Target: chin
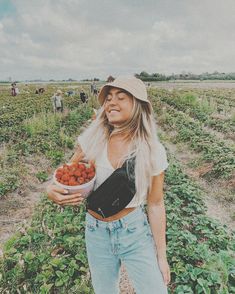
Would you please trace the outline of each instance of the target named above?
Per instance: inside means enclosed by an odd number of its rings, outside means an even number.
[[[113,120],[109,120],[109,122],[111,125],[120,124],[120,122]]]

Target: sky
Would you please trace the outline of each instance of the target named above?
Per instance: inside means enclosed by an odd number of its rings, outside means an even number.
[[[131,75],[145,71],[149,73],[161,73],[166,74],[188,72],[199,74],[205,72],[235,72],[235,0],[101,0],[0,0],[0,80],[10,79],[15,80],[44,79],[76,79],[95,78],[105,79],[110,75],[114,76],[123,75]]]

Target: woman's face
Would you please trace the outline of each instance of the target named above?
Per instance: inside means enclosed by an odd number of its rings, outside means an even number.
[[[104,103],[104,107],[106,115],[110,124],[114,126],[116,125],[117,126],[122,124],[131,118],[133,106],[133,98],[129,93],[124,90],[117,88],[111,87],[106,97],[106,99]]]

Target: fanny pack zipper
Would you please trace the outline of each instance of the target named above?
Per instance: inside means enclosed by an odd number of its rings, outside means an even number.
[[[103,218],[105,218],[105,214],[104,216],[103,212],[99,206],[98,211],[100,211],[101,215],[102,213]]]

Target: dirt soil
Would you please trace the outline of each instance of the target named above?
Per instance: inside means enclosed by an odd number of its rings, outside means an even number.
[[[198,159],[199,155],[187,149],[187,146],[181,144],[175,145],[168,141],[163,143],[172,155],[173,153],[176,158],[181,164],[184,172],[192,178],[203,191],[204,197],[204,202],[207,208],[206,214],[211,217],[217,220],[224,225],[226,225],[231,232],[234,230],[235,224],[235,220],[234,216],[235,210],[234,188],[235,186],[233,181],[219,180],[215,180],[212,182],[208,182],[203,176],[206,172],[210,170],[211,166],[210,164],[206,164],[198,168],[190,167],[190,163],[194,160]]]
[[[7,198],[1,199],[0,216],[0,256],[2,255],[2,251],[4,242],[12,235],[20,229],[22,225],[30,222],[33,211],[35,205],[39,200],[41,196],[41,193],[45,191],[45,189],[47,182],[34,186],[33,190],[28,188],[25,189],[23,195],[21,195],[20,191],[7,195]]]

